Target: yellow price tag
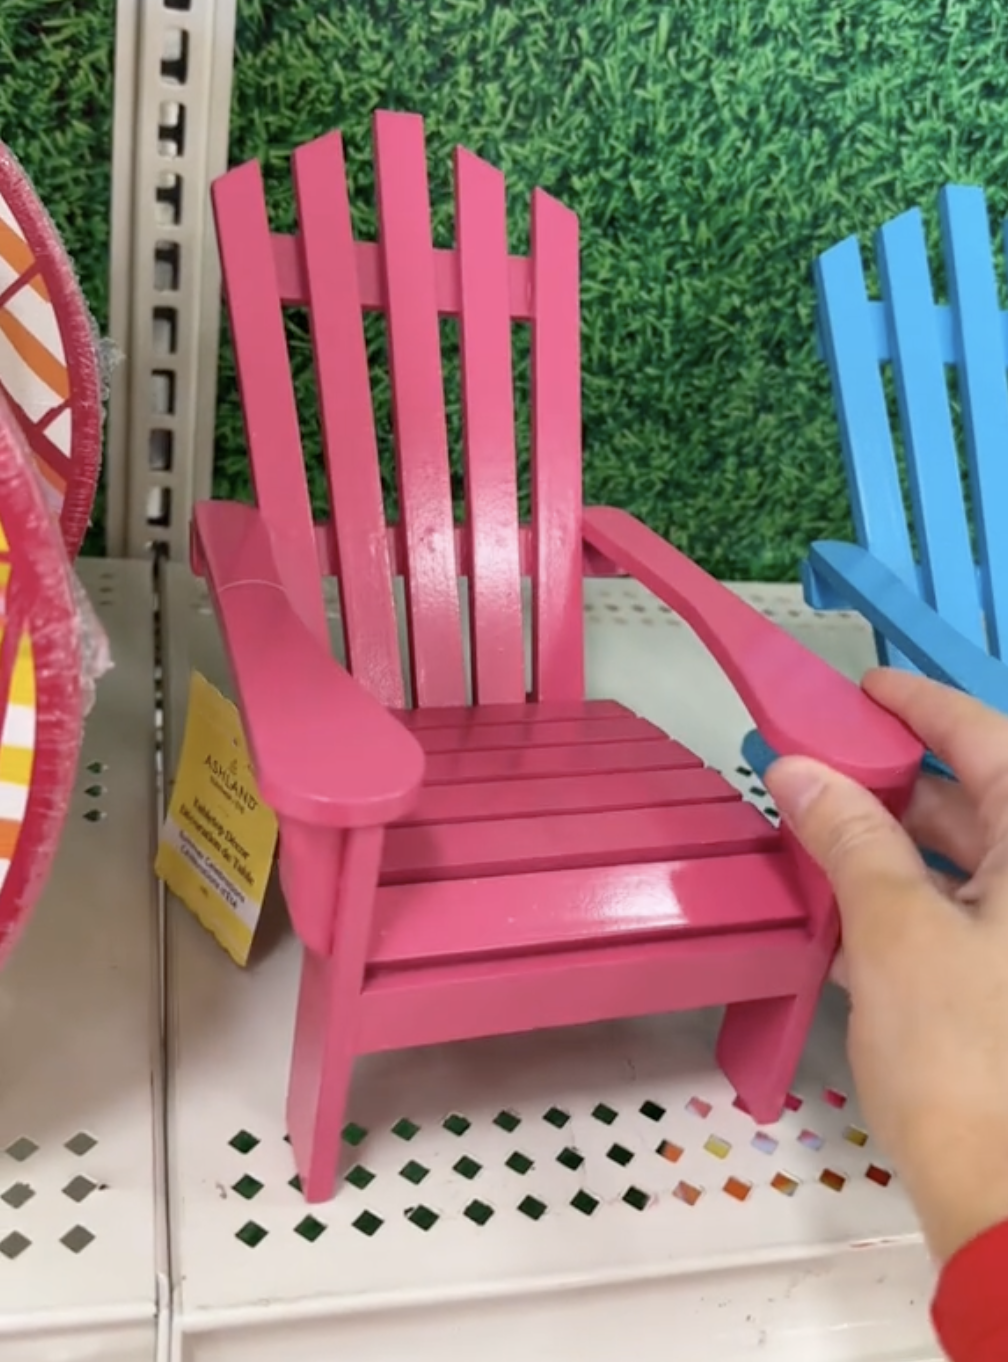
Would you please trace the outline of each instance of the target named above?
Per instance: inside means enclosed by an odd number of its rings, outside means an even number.
[[[155,860],[155,872],[241,967],[248,961],[271,870],[278,837],[275,814],[259,799],[237,708],[198,672],[192,674],[186,727],[174,788]]]

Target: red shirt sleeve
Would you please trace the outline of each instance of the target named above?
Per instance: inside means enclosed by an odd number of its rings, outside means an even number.
[[[932,1320],[940,1342],[951,1362],[1008,1362],[1008,1225],[1007,1221],[977,1237],[951,1258],[942,1272],[932,1306]]]

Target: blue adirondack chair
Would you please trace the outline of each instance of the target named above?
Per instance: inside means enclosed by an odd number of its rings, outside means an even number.
[[[916,207],[885,224],[876,235],[876,256],[882,300],[869,300],[859,241],[852,236],[820,255],[814,268],[819,346],[830,372],[857,543],[815,542],[801,568],[805,600],[813,608],[857,610],[873,628],[881,662],[912,668],[957,687],[1008,714],[1008,316],[999,299],[990,220],[981,188],[947,185],[938,198],[948,302],[935,302],[922,214]],[[742,745],[746,762],[760,777],[775,755],[755,732]],[[897,420],[891,419],[884,378],[886,366],[892,371]],[[904,497],[897,450],[901,447],[909,508]],[[950,774],[931,756],[926,763],[944,775]],[[1008,222],[1001,233],[1008,253]]]

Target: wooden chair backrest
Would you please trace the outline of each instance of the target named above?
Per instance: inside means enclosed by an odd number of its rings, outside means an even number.
[[[237,166],[214,183],[213,199],[256,501],[270,528],[284,584],[311,629],[324,635],[319,560],[282,314],[284,303],[308,308],[331,516],[327,549],[339,581],[348,666],[364,685],[391,707],[405,702],[392,579],[396,565],[404,577],[411,699],[423,707],[526,700],[512,345],[512,324],[531,323],[531,543],[526,562],[532,585],[533,697],[543,700],[583,698],[583,681],[578,227],[575,215],[541,190],[532,195],[530,257],[509,256],[504,179],[500,172],[461,148],[454,155],[456,243],[451,251],[433,248],[423,124],[414,114],[377,113],[373,128],[379,231],[377,244],[354,241],[341,136],[335,132],[303,146],[292,157],[299,232],[292,238],[270,233],[259,164]],[[384,314],[389,357],[399,509],[395,565],[389,551],[363,312]],[[461,367],[465,520],[459,536],[454,526],[440,332],[441,317],[458,319]],[[460,558],[468,569],[471,672],[466,660],[459,588]]]
[[[885,224],[876,235],[876,252],[882,300],[869,300],[859,242],[853,236],[824,253],[815,264],[820,342],[831,374],[856,533],[860,543],[905,581],[965,637],[1000,658],[1008,644],[1008,539],[1002,524],[1008,496],[1008,315],[1000,304],[988,212],[981,188],[947,185],[938,199],[948,303],[935,302],[922,214],[915,208]],[[884,381],[887,364],[894,377],[896,417],[890,415]],[[902,448],[910,512],[904,504],[897,438]],[[965,466],[969,503],[965,498],[961,465]],[[956,384],[951,393],[947,378],[954,369]]]

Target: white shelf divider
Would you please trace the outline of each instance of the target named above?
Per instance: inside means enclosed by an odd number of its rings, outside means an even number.
[[[124,359],[112,375],[106,462],[108,552],[123,557],[144,557],[154,549],[176,559],[185,558],[192,502],[211,493],[220,315],[220,274],[209,199],[210,181],[226,168],[237,0],[117,0],[110,306],[110,332]]]

